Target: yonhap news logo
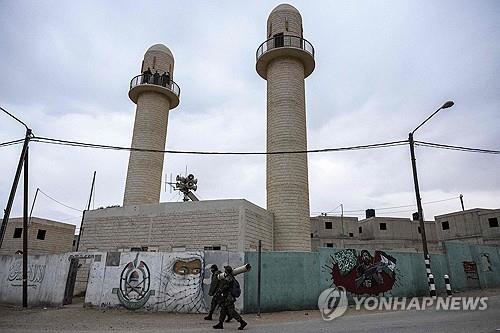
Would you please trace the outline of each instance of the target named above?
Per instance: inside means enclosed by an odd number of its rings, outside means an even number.
[[[355,297],[352,297],[354,304],[353,310],[376,311],[423,311],[427,309],[433,309],[439,311],[483,311],[488,309],[488,297],[424,297],[420,298],[414,297]],[[338,287],[328,288],[321,293],[318,299],[318,307],[324,321],[330,321],[341,316],[346,312],[348,304],[346,289],[340,286]]]
[[[321,293],[318,299],[318,307],[321,313],[323,320],[330,321],[336,318],[342,316],[346,312],[348,304],[346,291],[344,287],[339,286],[339,287],[328,288]]]

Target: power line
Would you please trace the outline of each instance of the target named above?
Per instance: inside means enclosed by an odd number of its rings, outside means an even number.
[[[500,150],[494,150],[486,149],[474,148],[459,146],[441,144],[425,142],[421,141],[415,141],[415,144],[419,146],[434,148],[443,149],[462,151],[469,152],[483,153],[490,154],[500,154]]]
[[[415,204],[410,204],[408,205],[393,206],[387,207],[372,208],[377,211],[384,210],[396,209],[401,208],[414,207],[417,205]],[[448,198],[446,199],[442,199],[433,201],[429,201],[421,204],[431,204],[436,203],[453,200],[460,198],[457,196],[457,197]],[[364,208],[359,210],[344,210],[344,213],[361,213],[365,212]],[[332,212],[334,212],[340,205],[339,206],[335,208]],[[390,212],[383,212],[386,213],[392,213]],[[410,211],[412,210],[407,210]]]
[[[27,130],[29,130],[29,128],[25,123],[15,116],[3,108],[1,106],[0,109],[1,110],[14,119],[23,125],[26,129]]]
[[[83,210],[72,207],[61,202],[47,194],[40,189],[39,192],[43,194],[48,198],[61,205],[65,207],[76,211],[83,212]]]
[[[22,138],[24,139],[19,139],[11,141],[0,143],[0,147],[5,147],[21,143],[26,139]]]
[[[231,152],[209,151],[198,151],[176,150],[163,150],[147,149],[130,147],[116,146],[100,144],[95,144],[83,142],[63,140],[43,137],[36,137],[30,141],[59,145],[103,149],[120,150],[145,152],[177,154],[211,155],[267,155],[290,154],[318,153],[327,152],[358,150],[370,149],[387,147],[398,146],[407,144],[407,140],[393,141],[388,142],[354,146],[334,148],[330,148],[307,150],[286,151],[268,152]]]

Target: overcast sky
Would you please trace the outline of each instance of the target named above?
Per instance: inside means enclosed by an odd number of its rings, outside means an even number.
[[[0,105],[25,120],[38,136],[116,145],[130,146],[135,108],[127,95],[131,78],[139,73],[144,52],[154,43],[163,43],[171,49],[175,58],[174,80],[181,86],[181,103],[169,116],[166,148],[180,150],[265,151],[266,83],[255,71],[255,50],[266,37],[266,18],[279,1],[27,1],[0,0]],[[306,102],[309,149],[337,147],[405,139],[410,131],[448,99],[456,101],[453,108],[442,111],[415,134],[417,140],[500,150],[500,1],[355,1],[340,1],[291,1],[303,16],[304,36],[314,45],[316,52],[316,70],[306,79]],[[415,204],[408,146],[365,151],[309,154],[309,171],[311,215],[332,211],[342,202],[346,211]],[[30,201],[37,187],[67,205],[82,210],[88,198],[93,170],[97,171],[94,208],[122,203],[129,152],[95,150],[32,143],[30,151]],[[466,207],[500,208],[500,156],[486,155],[418,147],[416,153],[423,202],[454,198],[463,193]],[[261,156],[206,156],[166,155],[164,167],[167,178],[185,172],[186,167],[199,178],[197,195],[203,200],[243,198],[265,208],[265,158]],[[0,148],[0,206],[5,209],[21,146]],[[79,225],[81,214],[39,195],[33,215]],[[23,138],[24,128],[0,113],[0,142]],[[459,199],[423,205],[426,218],[460,209]],[[414,207],[379,210],[376,215],[410,217]],[[21,182],[11,217],[22,214],[22,186]],[[179,194],[162,189],[161,201],[181,201]]]

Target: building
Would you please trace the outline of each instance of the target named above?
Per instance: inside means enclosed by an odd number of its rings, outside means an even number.
[[[406,218],[384,217],[377,217],[373,216],[360,220],[356,217],[321,216],[311,217],[312,232],[311,237],[312,248],[315,252],[321,247],[354,248],[361,248],[387,250],[422,251],[422,243],[420,231],[419,221]],[[429,251],[434,252],[441,252],[441,247],[440,243],[436,237],[436,229],[434,221],[425,221],[427,240]]]
[[[499,225],[500,217],[500,209],[489,209],[475,208],[467,210],[441,215],[435,217],[437,234],[439,239],[448,241],[457,240],[473,244],[483,244],[500,246],[500,229]]]
[[[267,81],[267,152],[307,151],[305,88],[304,80],[313,72],[315,65],[313,46],[303,36],[302,18],[298,10],[291,5],[281,4],[272,10],[267,21],[267,40],[260,45],[257,51],[256,69],[259,75]],[[309,214],[310,216],[307,153],[297,154],[273,154],[267,155],[266,171],[267,209],[274,214],[274,250],[299,251],[311,251],[309,235],[310,225]]]
[[[63,223],[51,220],[36,217],[32,217],[29,227],[28,240],[28,251],[29,255],[47,254],[56,254],[72,251],[75,231],[75,225]],[[0,249],[0,255],[6,255],[21,254],[23,249],[23,218],[11,218],[8,223],[2,246]]]
[[[256,250],[258,246],[258,241],[262,240],[262,248],[269,251],[273,249],[273,221],[272,214],[261,208],[243,199],[215,200],[153,204],[136,206],[115,207],[90,211],[85,214],[85,222],[80,244],[80,251],[173,251],[196,250],[228,250],[233,251]]]

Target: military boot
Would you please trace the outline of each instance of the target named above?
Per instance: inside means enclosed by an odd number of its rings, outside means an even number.
[[[219,323],[213,326],[214,329],[223,329],[223,322],[219,322]]]
[[[206,320],[212,320],[212,315],[208,314],[210,315],[208,315],[205,317],[203,318]]]
[[[247,322],[246,322],[242,319],[241,318],[240,325],[238,328],[238,330],[243,330],[245,326],[246,327],[247,326]]]

